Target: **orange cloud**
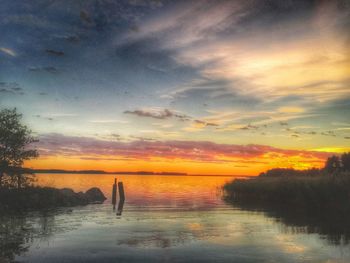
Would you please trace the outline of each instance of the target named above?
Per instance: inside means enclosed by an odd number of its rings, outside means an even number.
[[[147,170],[160,172],[164,171],[185,172],[193,174],[256,174],[264,170],[274,167],[291,167],[303,169],[322,166],[329,153],[313,151],[282,149],[264,145],[252,145],[221,144],[205,141],[149,141],[139,140],[127,142],[100,140],[95,138],[70,136],[66,136],[59,134],[47,134],[41,136],[37,147],[41,155],[40,159],[26,163],[33,167],[42,168],[87,169],[99,169],[111,171],[134,171]]]

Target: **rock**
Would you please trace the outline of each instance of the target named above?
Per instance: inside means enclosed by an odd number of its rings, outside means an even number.
[[[0,189],[0,211],[11,209],[19,211],[24,210],[38,210],[59,207],[67,207],[80,206],[95,203],[103,203],[106,199],[101,190],[95,187],[90,189],[85,193],[81,192],[76,193],[72,189],[68,188],[59,189],[50,187],[29,187],[18,190],[18,189]]]
[[[106,199],[106,198],[102,192],[99,188],[94,187],[86,191],[85,196],[89,203],[103,203]]]
[[[76,193],[71,189],[69,188],[64,188],[59,190],[61,194],[65,195],[63,196],[71,197],[75,196]]]
[[[84,193],[80,191],[81,192],[76,193],[77,196],[81,199],[86,199],[85,193]]]
[[[72,189],[68,188],[64,188],[59,190],[59,195],[57,201],[59,203],[63,206],[67,206],[84,205],[88,204],[89,202],[83,193],[75,193]]]

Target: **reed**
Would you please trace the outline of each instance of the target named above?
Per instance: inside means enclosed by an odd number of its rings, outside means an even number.
[[[322,235],[332,244],[350,244],[350,173],[344,173],[337,176],[314,176],[260,177],[245,180],[241,179],[228,183],[224,186],[224,199],[235,207],[243,210],[263,212],[265,215],[283,223],[286,227],[287,231],[293,230],[309,233],[317,233]]]
[[[299,176],[295,177],[291,176],[287,177],[259,177],[251,179],[237,179],[224,185],[225,200],[233,202],[262,203],[277,206],[282,206],[292,208],[298,210],[311,209],[309,210],[323,212],[327,209],[343,214],[343,213],[350,214],[350,173],[344,173],[337,176],[317,176],[313,177],[305,176],[301,177]]]

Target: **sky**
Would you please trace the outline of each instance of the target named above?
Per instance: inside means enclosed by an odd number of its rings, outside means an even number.
[[[17,108],[23,115],[23,122],[30,127],[39,140],[36,146],[41,157],[26,163],[29,168],[100,169],[108,171],[126,171],[185,172],[191,174],[219,174],[254,175],[274,167],[304,169],[322,166],[328,155],[350,151],[350,2],[345,0],[324,1],[278,0],[217,1],[201,0],[192,1],[142,0],[34,0],[30,1],[0,0],[0,108]]]

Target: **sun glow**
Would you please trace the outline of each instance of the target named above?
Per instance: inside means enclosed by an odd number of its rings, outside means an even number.
[[[77,157],[71,156],[68,158],[64,156],[47,157],[26,162],[26,166],[41,169],[54,168],[70,170],[103,170],[109,172],[135,172],[139,171],[164,172],[171,172],[192,174],[213,175],[257,175],[261,172],[276,167],[286,168],[305,169],[316,167],[322,167],[324,163],[324,158],[309,156],[291,155],[268,153],[261,156],[246,158],[235,158],[222,156],[215,161],[202,161],[189,159],[177,158],[172,159],[159,157],[151,157],[144,160],[140,159],[119,159],[112,156],[106,156],[97,160],[93,158],[85,157]]]

